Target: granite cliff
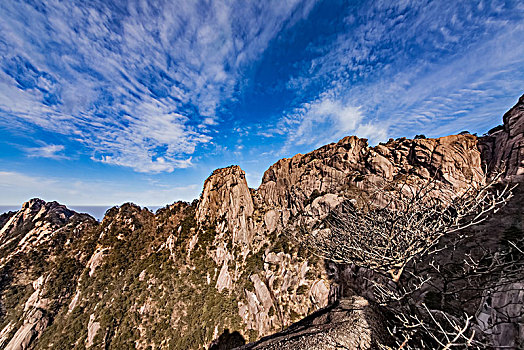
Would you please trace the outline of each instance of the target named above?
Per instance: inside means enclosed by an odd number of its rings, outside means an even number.
[[[55,202],[49,203],[35,199],[24,204],[21,210],[0,215],[0,347],[8,349],[79,348],[125,348],[228,349],[269,336],[245,347],[257,349],[298,348],[337,348],[371,348],[388,337],[382,324],[383,320],[371,297],[366,299],[364,277],[347,267],[335,266],[319,259],[290,240],[285,232],[292,221],[304,214],[311,220],[320,220],[344,200],[365,201],[367,191],[383,181],[411,177],[421,182],[433,177],[453,190],[463,189],[471,179],[481,179],[485,173],[504,165],[504,176],[507,181],[520,182],[524,173],[524,97],[504,115],[503,124],[482,137],[466,134],[430,139],[419,137],[413,140],[403,138],[370,147],[366,140],[351,136],[306,154],[280,160],[267,170],[258,189],[249,189],[243,170],[236,166],[215,170],[205,182],[201,197],[192,203],[175,202],[154,213],[130,203],[109,209],[101,223],[86,215],[73,212]],[[476,228],[479,237],[488,236],[494,246],[510,228],[513,235],[522,236],[522,194],[518,191],[508,208],[484,226]],[[510,320],[493,337],[494,341],[515,346],[524,339],[522,322]],[[516,297],[515,308],[522,307],[517,295],[495,291],[499,295],[486,311],[479,311],[486,299],[481,295],[467,306],[468,311],[486,316],[494,306]]]
[[[498,167],[503,166],[505,171],[504,176],[515,181],[521,181],[524,177],[524,120],[523,116],[524,112],[524,95],[519,98],[518,103],[503,116],[503,124],[496,127],[489,131],[488,134],[480,139],[480,148],[483,153],[483,160],[490,171]]]

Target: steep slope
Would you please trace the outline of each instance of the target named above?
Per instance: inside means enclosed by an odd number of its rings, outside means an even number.
[[[24,204],[19,212],[9,214],[0,229],[0,272],[1,316],[0,346],[9,349],[18,349],[25,348],[41,335],[70,294],[70,280],[76,278],[80,271],[79,267],[86,263],[90,250],[89,234],[98,222],[88,215],[78,214],[55,202],[47,203],[38,199],[33,199]]]
[[[13,249],[1,259],[11,262],[2,269],[2,303],[7,314],[2,315],[2,345],[9,349],[28,348],[100,348],[159,347],[183,349],[198,348],[209,344],[227,329],[241,330],[245,338],[253,340],[307,314],[308,297],[302,290],[296,296],[294,292],[306,279],[307,265],[301,257],[301,263],[293,262],[291,248],[285,253],[270,253],[271,247],[282,248],[282,240],[276,239],[270,244],[267,238],[247,241],[235,237],[246,237],[243,224],[235,225],[227,225],[226,218],[196,222],[204,208],[196,204],[177,203],[162,209],[155,214],[131,204],[110,209],[100,225],[91,218],[68,211],[62,206],[37,200],[24,205],[21,211],[10,215],[2,230],[8,238],[17,242]],[[291,295],[295,303],[279,304],[267,288],[282,282],[286,295]],[[239,213],[246,204],[241,202],[229,204]],[[323,293],[326,288],[317,286],[315,294]],[[275,309],[289,305],[289,309],[282,311]],[[233,189],[228,183],[221,191]],[[240,181],[240,172],[231,178]],[[271,281],[266,280],[266,273],[272,275]],[[287,264],[275,268],[278,261]],[[227,178],[219,172],[214,177]],[[216,200],[210,197],[203,205]],[[86,224],[76,220],[85,218]],[[39,208],[52,208],[45,212]],[[250,193],[244,180],[245,190]],[[220,202],[223,194],[218,193]]]
[[[515,106],[503,115],[503,124],[491,129],[487,136],[481,138],[481,149],[483,153],[483,158],[488,169],[492,170],[498,167],[503,167],[505,177],[516,181],[522,181],[524,177],[524,94]]]

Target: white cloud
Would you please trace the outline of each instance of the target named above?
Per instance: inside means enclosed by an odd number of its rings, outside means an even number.
[[[500,123],[502,114],[513,105],[520,95],[524,84],[524,76],[515,72],[515,67],[524,67],[524,46],[515,44],[524,33],[524,25],[519,25],[495,37],[472,47],[468,54],[456,57],[442,64],[426,65],[417,69],[405,70],[376,82],[365,88],[351,90],[350,93],[355,101],[368,101],[365,108],[375,108],[375,112],[390,121],[392,132],[396,135],[419,133],[420,130],[426,130],[430,136],[441,136],[467,129],[483,132]]]
[[[69,159],[66,155],[61,152],[65,150],[65,145],[56,145],[50,144],[52,145],[44,145],[40,147],[24,148],[29,157],[36,157],[54,159]]]
[[[376,2],[358,8],[346,18],[347,28],[338,34],[336,39],[309,49],[319,54],[311,61],[304,64],[300,73],[289,80],[287,88],[302,91],[304,100],[311,100],[308,90],[313,86],[325,86],[311,105],[307,103],[294,113],[285,113],[277,128],[265,130],[267,136],[284,132],[289,134],[286,145],[299,144],[318,145],[319,140],[328,140],[346,132],[369,138],[372,143],[383,140],[390,136],[411,136],[423,132],[430,136],[440,136],[466,129],[477,131],[487,130],[500,122],[500,116],[522,95],[524,63],[524,26],[523,5],[486,3],[482,9],[478,9],[475,3],[458,2],[406,1],[404,2]],[[342,111],[349,107],[346,120],[332,110]],[[358,112],[354,110],[352,106],[359,106]]]
[[[6,41],[0,45],[0,53],[8,69],[0,70],[0,122],[4,127],[16,129],[30,125],[73,137],[93,151],[93,160],[129,167],[142,172],[170,171],[191,165],[190,157],[198,147],[210,141],[210,128],[219,126],[216,111],[221,102],[232,97],[245,69],[258,60],[268,44],[284,26],[306,16],[315,1],[283,0],[248,3],[241,1],[214,1],[206,3],[179,1],[131,1],[120,4],[99,2],[78,3],[50,0],[38,7],[31,4],[4,2],[0,3],[3,14],[0,24],[0,34]]]
[[[384,140],[387,130],[387,124],[375,124],[366,120],[361,108],[349,104],[326,94],[320,98],[310,103],[303,104],[301,108],[286,116],[280,123],[280,129],[288,136],[283,150],[299,145],[312,145],[316,147],[328,143],[337,141],[341,138],[348,135],[356,135],[362,138],[368,138],[372,144]]]
[[[218,122],[213,118],[209,118],[209,117],[204,119],[203,124],[208,125],[218,125]]]

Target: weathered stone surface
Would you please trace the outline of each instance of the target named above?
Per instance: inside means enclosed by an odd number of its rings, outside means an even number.
[[[265,173],[258,192],[266,205],[270,208],[277,208],[283,211],[288,211],[294,215],[303,210],[314,193],[336,195],[353,198],[363,190],[372,188],[373,184],[382,179],[391,180],[405,174],[414,174],[423,179],[434,177],[447,183],[457,190],[465,186],[468,181],[481,179],[483,172],[481,165],[481,156],[477,143],[477,138],[472,135],[454,135],[435,139],[421,139],[411,140],[405,139],[391,140],[387,143],[372,148],[367,145],[367,140],[357,138],[353,136],[344,138],[337,143],[329,144],[305,155],[300,154],[288,159],[282,159],[269,168]]]
[[[524,338],[524,320],[521,318],[524,313],[524,283],[519,282],[505,285],[494,290],[487,290],[482,306],[476,316],[477,322],[482,331],[490,335],[493,344],[498,348],[503,348],[516,349],[522,344],[521,342]]]
[[[524,95],[519,98],[518,103],[503,116],[503,125],[493,129],[489,135],[480,139],[480,143],[484,161],[489,170],[492,171],[502,166],[504,169],[504,176],[514,181],[522,181],[524,178]]]
[[[19,327],[14,323],[9,323],[2,330],[0,336],[0,347],[7,349],[21,349],[32,348],[34,341],[40,337],[50,322],[53,311],[49,305],[62,302],[49,299],[47,294],[50,275],[52,271],[39,271],[43,274],[35,276],[32,272],[39,269],[24,269],[27,265],[21,264],[25,257],[30,257],[29,265],[42,266],[44,258],[51,260],[56,259],[57,254],[66,255],[68,245],[80,237],[82,231],[97,224],[96,220],[85,214],[78,214],[55,202],[48,202],[38,199],[32,199],[22,205],[19,211],[2,216],[0,228],[0,269],[2,284],[0,291],[4,297],[9,288],[13,286],[19,290],[32,290],[31,294],[24,298],[22,293],[17,294],[20,304],[18,320],[22,322]],[[0,303],[0,307],[4,316],[5,307],[3,297]]]
[[[346,199],[342,196],[337,195],[329,193],[314,199],[310,206],[306,207],[305,210],[314,220],[321,220],[325,218],[327,214],[331,212]]]
[[[237,166],[231,166],[231,167],[215,170],[211,176],[205,181],[201,199],[197,209],[196,218],[199,223],[210,223],[218,219],[224,219],[234,242],[241,242],[245,244],[249,244],[251,240],[253,227],[252,218],[254,206],[251,194],[247,184],[244,171]]]
[[[11,320],[0,332],[0,347],[3,348],[5,347],[7,343],[10,339],[10,334],[14,328],[16,326],[15,325]]]
[[[68,313],[71,313],[76,306],[77,306],[79,299],[80,295],[80,291],[77,289],[74,296],[68,306]]]
[[[97,333],[100,328],[100,323],[96,321],[95,322],[95,318],[94,314],[90,314],[89,322],[87,326],[87,334],[88,332],[86,343],[86,348],[92,347],[94,339]]]
[[[87,264],[88,270],[89,268],[89,276],[91,277],[95,274],[96,268],[102,264],[105,255],[109,249],[109,248],[105,247],[107,248],[101,248],[97,249],[93,255],[91,257]]]
[[[277,227],[279,218],[279,213],[275,210],[268,210],[264,217],[264,222],[269,232],[273,232]]]
[[[224,263],[221,269],[216,283],[216,287],[219,292],[222,292],[223,289],[229,289],[231,286],[232,281],[228,269],[227,261],[224,261]]]
[[[273,306],[273,302],[271,296],[271,295],[265,283],[263,283],[258,275],[259,274],[256,274],[251,276],[251,280],[252,280],[254,285],[255,291],[257,298],[260,302],[264,309],[264,311],[268,312],[271,307]]]
[[[14,255],[21,252],[25,252],[51,240],[57,231],[72,221],[82,220],[93,223],[95,220],[88,215],[82,214],[78,214],[55,202],[48,202],[38,199],[33,199],[23,204],[21,209],[9,217],[0,228],[0,251],[9,250],[9,254],[3,255],[0,259],[0,267],[4,265]]]
[[[380,311],[366,300],[360,297],[355,297],[341,300],[333,305],[321,310],[294,324],[284,331],[262,339],[260,341],[237,348],[239,350],[251,349],[256,350],[289,349],[302,350],[369,349],[376,349],[379,343],[387,343],[389,338],[385,327],[384,318]]]
[[[49,321],[42,310],[37,308],[33,308],[27,315],[24,320],[23,324],[17,331],[6,346],[5,350],[21,350],[28,349],[34,339],[38,338],[48,325]]]
[[[329,297],[330,288],[328,282],[322,279],[321,279],[314,282],[311,287],[310,294],[311,300],[314,305],[321,307],[325,307]]]

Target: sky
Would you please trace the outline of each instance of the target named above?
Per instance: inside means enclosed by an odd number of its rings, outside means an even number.
[[[362,1],[309,0],[113,1],[4,0],[0,2],[0,205],[16,205],[36,196],[70,205],[114,205],[130,201],[151,207],[199,197],[204,181],[215,168],[238,164],[246,171],[249,187],[258,188],[263,172],[278,159],[304,153],[352,134],[369,140],[371,146],[398,137],[422,134],[433,138],[467,130],[480,135],[501,122],[503,113],[513,106],[524,92],[524,3],[520,1],[428,1],[422,0]]]

